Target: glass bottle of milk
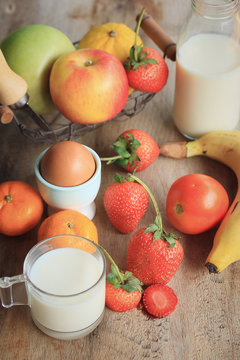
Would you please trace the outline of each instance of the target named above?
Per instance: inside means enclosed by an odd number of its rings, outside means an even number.
[[[182,134],[188,138],[193,139],[197,138],[208,132],[216,130],[231,130],[237,127],[240,117],[240,43],[239,0],[192,0],[192,12],[181,32],[177,45],[175,94],[173,115],[175,125]]]

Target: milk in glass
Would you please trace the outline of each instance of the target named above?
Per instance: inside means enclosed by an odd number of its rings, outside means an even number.
[[[42,292],[37,292],[34,287],[29,286],[28,291],[33,320],[39,325],[51,330],[66,333],[77,331],[88,327],[98,320],[103,312],[105,303],[105,279],[98,282],[103,272],[103,265],[91,254],[82,250],[74,248],[60,248],[49,251],[38,258],[34,263],[29,274],[30,281]]]

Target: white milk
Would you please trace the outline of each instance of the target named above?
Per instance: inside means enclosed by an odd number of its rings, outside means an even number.
[[[180,132],[190,137],[195,138],[199,137],[208,131],[234,129],[239,121],[240,109],[240,48],[238,48],[232,39],[226,36],[214,34],[200,34],[191,37],[182,45],[178,51],[176,66],[176,81],[174,111],[174,120],[176,125]]]
[[[54,331],[65,332],[67,333],[81,330],[90,326],[100,318],[103,312],[105,304],[105,276],[103,276],[100,282],[96,285],[103,272],[103,265],[92,255],[79,249],[71,248],[62,248],[49,251],[38,258],[32,267],[29,275],[31,282],[40,289],[43,293],[36,291],[33,287],[29,286],[28,291],[33,320],[38,324]],[[54,294],[49,295],[45,293]],[[93,286],[89,291],[88,289]]]

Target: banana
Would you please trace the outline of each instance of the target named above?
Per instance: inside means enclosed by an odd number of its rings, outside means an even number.
[[[219,227],[215,235],[212,248],[207,258],[205,263],[210,273],[218,273],[234,262],[240,260],[240,131],[236,130],[220,130],[208,133],[196,140],[188,142],[173,143],[167,143],[160,146],[160,154],[166,156],[175,158],[192,157],[201,155],[218,161],[226,165],[233,170],[236,175],[238,183],[238,190],[234,199]]]

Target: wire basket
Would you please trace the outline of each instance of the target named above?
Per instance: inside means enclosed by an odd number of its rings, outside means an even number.
[[[26,117],[24,111],[20,109],[14,112],[14,120],[21,133],[26,137],[35,142],[42,143],[52,143],[65,140],[73,140],[89,131],[93,130],[100,126],[103,126],[106,122],[113,121],[124,121],[134,116],[143,110],[145,106],[153,97],[156,93],[146,93],[134,91],[129,97],[125,106],[113,119],[98,124],[84,125],[73,123],[68,120],[59,112],[46,116],[45,120],[48,124],[51,130],[49,132],[42,129],[31,119]]]

